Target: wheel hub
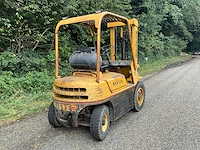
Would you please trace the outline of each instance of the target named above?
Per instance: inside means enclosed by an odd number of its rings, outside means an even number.
[[[139,88],[137,92],[137,102],[138,106],[141,106],[144,100],[144,90],[141,88]]]
[[[108,124],[108,116],[105,114],[104,114],[102,122],[102,126],[101,127],[103,132],[105,132],[107,128]]]

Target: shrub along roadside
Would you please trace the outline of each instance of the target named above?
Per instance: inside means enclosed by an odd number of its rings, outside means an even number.
[[[14,96],[17,92],[19,97],[21,93],[23,96],[25,92],[26,93],[34,93],[43,92],[49,90],[51,90],[54,74],[55,73],[51,70],[54,70],[54,65],[51,65],[52,61],[54,64],[54,60],[49,60],[48,55],[48,53],[46,57],[46,58],[41,55],[35,54],[30,52],[21,54],[16,54],[12,52],[4,51],[6,52],[1,53],[0,56],[0,100],[3,100],[8,98],[14,94]]]
[[[29,75],[27,79],[23,79],[12,78],[10,77],[8,72],[7,77],[11,78],[10,81],[8,82],[13,82],[15,83],[23,81],[28,85],[24,87],[28,87],[30,88],[25,90],[31,91],[27,95],[27,93],[23,91],[23,88],[20,88],[16,89],[16,87],[11,90],[8,88],[11,88],[11,86],[4,89],[5,90],[10,90],[11,93],[12,92],[10,97],[2,98],[1,96],[0,105],[0,126],[6,123],[15,121],[25,116],[36,113],[40,112],[48,107],[52,100],[51,95],[51,91],[48,87],[52,88],[52,83],[53,77],[46,75],[43,74],[43,73],[36,75],[36,71],[35,74]],[[157,60],[144,62],[140,63],[141,68],[139,70],[140,75],[143,76],[154,72],[165,67],[169,64],[173,63],[187,60],[191,58],[191,56],[189,55],[185,55],[183,56],[179,56],[170,58],[166,58]],[[27,86],[29,85],[33,85],[33,87]],[[5,77],[4,77],[6,81],[7,78]],[[42,90],[40,92],[40,89],[44,89]]]
[[[3,71],[1,75],[0,76],[0,100],[3,100],[8,98],[13,95],[15,95],[17,94],[18,96],[23,95],[27,93],[31,94],[43,92],[49,90],[51,90],[53,79],[53,75],[49,75],[49,72],[46,70],[42,71],[44,72],[39,72],[35,71],[29,72],[22,76],[18,77],[13,77],[13,73],[9,71]]]

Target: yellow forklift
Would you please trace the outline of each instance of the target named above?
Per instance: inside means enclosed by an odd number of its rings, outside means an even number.
[[[87,15],[64,19],[59,22],[56,27],[55,32],[55,79],[52,92],[53,101],[49,107],[48,116],[49,123],[55,128],[63,126],[67,127],[68,126],[72,127],[85,126],[89,127],[91,135],[94,139],[100,141],[104,140],[108,133],[111,122],[115,121],[131,110],[138,111],[142,109],[145,99],[145,89],[137,70],[139,68],[137,52],[138,28],[138,23],[137,19],[128,19],[125,17],[109,12],[95,12],[97,13]],[[70,76],[59,76],[59,39],[58,32],[60,27],[64,26],[68,27],[71,24],[80,25],[85,27],[93,40],[93,44],[83,48],[80,48],[72,53],[72,54],[69,58],[69,64],[73,69],[73,70]],[[103,41],[102,34],[107,34],[108,41]]]

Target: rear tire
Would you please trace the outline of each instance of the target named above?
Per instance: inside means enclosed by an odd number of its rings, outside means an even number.
[[[93,111],[91,116],[90,125],[90,131],[91,135],[95,140],[100,141],[104,140],[108,133],[110,125],[110,119],[109,110],[107,106],[105,105],[98,105],[100,106],[96,106]]]
[[[61,127],[62,126],[59,121],[58,121],[56,117],[55,110],[53,103],[54,102],[52,102],[49,107],[48,116],[49,123],[55,128]]]
[[[145,100],[145,88],[143,83],[141,82],[143,81],[138,81],[138,82],[135,88],[134,92],[133,103],[134,107],[133,110],[137,112],[139,112],[143,107]]]

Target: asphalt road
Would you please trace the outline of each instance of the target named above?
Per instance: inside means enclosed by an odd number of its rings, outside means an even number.
[[[10,125],[6,126],[0,128],[0,149],[5,150],[29,150],[33,149],[52,150],[58,149],[61,150],[80,150],[84,149],[93,150],[102,150],[106,149],[121,150],[127,149],[134,150],[200,150],[200,58],[196,58],[189,62],[163,71],[150,76],[145,77],[144,82],[146,89],[146,100],[143,110],[137,113],[131,111],[116,122],[112,124],[108,135],[104,141],[100,142],[93,140],[89,133],[89,128],[81,127],[76,129],[64,128],[56,129],[50,126],[47,119],[47,112],[42,113],[28,118]]]

